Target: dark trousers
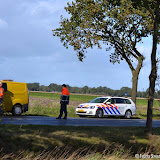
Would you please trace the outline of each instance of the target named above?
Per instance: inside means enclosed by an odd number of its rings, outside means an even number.
[[[0,98],[0,103],[3,103],[3,98]]]
[[[3,107],[3,98],[0,98],[0,107]]]
[[[65,114],[64,118],[67,118],[67,104],[61,104],[60,114],[59,117],[61,118],[63,114],[64,111]]]
[[[0,115],[4,114],[3,113],[3,98],[0,98]]]

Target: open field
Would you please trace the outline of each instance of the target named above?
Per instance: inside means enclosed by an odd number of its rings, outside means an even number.
[[[30,105],[29,111],[24,115],[37,115],[54,116],[58,116],[59,112],[60,105],[59,103],[60,95],[62,94],[58,93],[52,93],[34,92],[30,92]],[[70,103],[68,106],[68,117],[77,117],[79,116],[75,115],[75,108],[81,103],[88,102],[93,99],[99,96],[91,95],[83,95],[71,94],[70,97]],[[148,103],[147,99],[137,99],[137,105],[136,103],[137,111],[137,115],[132,118],[137,118],[146,119],[147,111],[147,103]],[[153,119],[160,119],[160,100],[155,100],[154,102]]]
[[[3,155],[10,157],[12,159],[23,159],[32,159],[38,155],[41,160],[44,153],[44,157],[50,159],[49,155],[50,156],[60,158],[62,155],[67,157],[76,158],[76,153],[79,157],[86,156],[90,156],[82,159],[92,159],[96,160],[104,158],[104,159],[108,159],[108,157],[111,159],[130,159],[134,158],[135,154],[142,154],[146,153],[151,154],[160,154],[160,145],[159,147],[160,139],[160,128],[153,128],[154,135],[149,137],[145,136],[143,132],[145,128],[141,127],[83,127],[49,126],[36,126],[28,125],[24,126],[12,125],[0,125],[0,144],[1,148],[0,155],[0,159],[2,159]]]

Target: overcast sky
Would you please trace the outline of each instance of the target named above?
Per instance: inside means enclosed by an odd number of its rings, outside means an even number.
[[[77,86],[82,87],[86,85],[90,87],[106,86],[112,89],[119,89],[124,86],[131,87],[132,85],[131,81],[132,77],[131,72],[125,61],[122,61],[121,64],[113,64],[109,62],[109,52],[106,52],[105,47],[101,50],[96,48],[88,50],[84,62],[79,62],[75,52],[71,47],[68,49],[64,48],[58,37],[52,37],[52,29],[58,28],[61,14],[65,17],[66,13],[63,6],[66,6],[67,2],[71,2],[71,0],[0,0],[0,55],[1,79],[12,79],[15,81],[31,83],[34,82],[38,82],[42,85],[48,85],[52,83],[62,84],[65,83],[71,86]],[[152,44],[152,38],[144,39],[144,43],[138,45],[139,51],[145,55],[146,59],[140,73],[138,85],[138,90],[146,90],[149,86],[149,82],[148,77],[150,73],[150,56]]]

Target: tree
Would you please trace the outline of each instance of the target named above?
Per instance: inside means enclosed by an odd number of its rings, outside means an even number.
[[[158,60],[156,59],[157,45],[159,43],[160,39],[159,35],[160,35],[159,29],[160,29],[160,14],[159,10],[160,4],[159,0],[133,0],[133,4],[135,8],[137,7],[141,9],[141,11],[145,13],[146,10],[148,12],[148,16],[150,19],[150,23],[147,24],[152,24],[149,29],[149,33],[153,36],[153,40],[151,56],[151,72],[149,76],[149,89],[148,96],[149,96],[148,100],[147,117],[146,125],[145,130],[146,134],[148,135],[152,134],[152,118],[153,104],[155,92],[155,84],[157,77],[157,65]]]
[[[84,86],[82,89],[82,91],[84,94],[88,93],[88,86]]]
[[[93,46],[98,46],[98,48],[102,48],[102,42],[107,46],[107,50],[111,50],[111,46],[115,50],[110,56],[110,61],[113,63],[117,62],[120,63],[120,60],[125,60],[127,63],[132,73],[132,99],[136,104],[136,98],[138,78],[143,62],[145,58],[137,49],[137,44],[141,42],[143,37],[147,37],[149,28],[150,26],[145,22],[149,22],[148,12],[144,13],[140,12],[140,10],[133,8],[131,0],[76,0],[71,4],[67,4],[68,6],[64,9],[70,14],[70,18],[65,18],[61,17],[60,28],[53,30],[53,35],[58,36],[65,47],[68,48],[68,45],[73,46],[75,51],[77,51],[77,55],[80,61],[83,61],[83,58],[85,58],[86,48],[93,48]],[[137,64],[135,65],[133,64],[136,59]]]
[[[36,83],[28,83],[27,86],[29,90],[35,91],[39,91],[39,83],[35,82]]]
[[[159,36],[159,31],[160,19],[159,10],[160,4],[159,0],[151,0],[153,1],[148,1],[144,3],[145,7],[150,11],[150,14],[152,18],[154,26],[153,25],[153,30],[151,30],[153,34],[153,41],[151,57],[151,72],[149,78],[150,83],[149,86],[149,96],[148,103],[147,116],[147,120],[145,130],[146,134],[150,135],[151,133],[152,135],[152,117],[153,105],[155,90],[155,84],[157,76],[157,58],[156,60],[157,47]]]
[[[120,96],[124,96],[125,94],[126,92],[128,97],[131,96],[131,88],[126,87],[122,87],[119,92],[120,92]]]
[[[40,92],[41,91],[48,91],[48,86],[42,85],[39,87]]]

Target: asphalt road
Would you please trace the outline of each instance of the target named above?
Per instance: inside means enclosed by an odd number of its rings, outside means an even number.
[[[121,127],[130,126],[145,126],[146,122],[146,120],[138,119],[127,119],[109,118],[69,118],[66,120],[60,119],[56,119],[55,117],[37,116],[20,116],[16,117],[10,116],[6,116],[2,118],[2,122],[0,124],[7,124],[26,125],[30,125],[28,124],[37,125],[42,125],[61,126],[123,126]],[[160,127],[160,120],[153,120],[153,127]]]

